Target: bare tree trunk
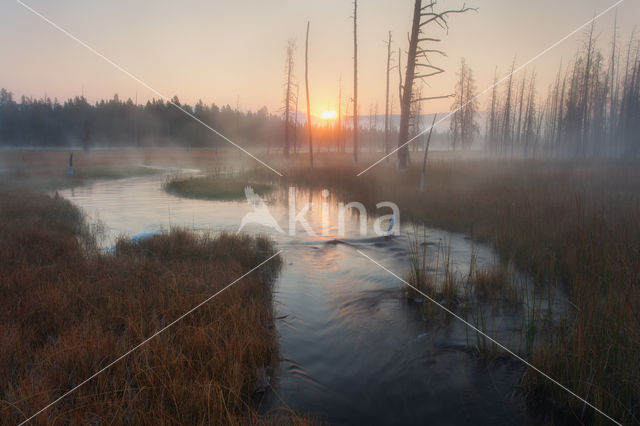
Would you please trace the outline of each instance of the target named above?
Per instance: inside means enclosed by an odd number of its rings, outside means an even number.
[[[560,144],[562,133],[564,130],[565,119],[564,115],[565,107],[565,99],[566,85],[567,73],[563,78],[562,87],[561,89],[559,105],[560,105],[558,117],[557,136],[556,145]],[[559,147],[555,148],[559,150]]]
[[[524,141],[524,155],[527,159],[529,155],[529,149],[532,142],[534,143],[533,150],[534,156],[536,152],[536,142],[539,132],[539,128],[533,131],[532,129],[535,124],[536,115],[535,104],[535,86],[536,74],[533,72],[530,79],[529,88],[529,92],[526,103],[524,125],[523,133]]]
[[[408,166],[409,158],[409,153],[406,143],[409,138],[409,121],[413,83],[415,71],[416,56],[420,31],[421,9],[421,0],[415,0],[412,27],[408,52],[404,88],[401,98],[401,114],[398,144],[398,169],[404,169]]]
[[[339,82],[338,105],[338,121],[337,138],[338,152],[342,152],[342,89],[341,76]]]
[[[377,126],[378,120],[378,102],[376,101],[374,109],[373,122],[373,141],[376,145],[377,143],[379,138],[378,137],[378,130]],[[374,144],[374,148],[373,151],[376,151],[376,148]]]
[[[460,116],[460,145],[464,147],[465,135],[465,117],[466,109],[464,106],[464,84],[466,76],[465,77],[466,71],[464,66],[461,73],[461,82],[460,80],[461,85],[460,89],[461,93],[460,98],[459,112]],[[455,150],[455,144],[454,146],[454,152]]]
[[[387,50],[386,83],[385,111],[385,128],[384,132],[385,155],[389,155],[389,91],[390,71],[391,49],[391,43],[392,39],[391,32],[390,30],[388,34]],[[389,161],[389,157],[386,158],[387,164]]]
[[[286,93],[285,108],[285,138],[284,155],[285,159],[289,159],[289,141],[290,119],[290,112],[291,82],[291,72],[292,74],[291,65],[291,61],[289,58],[288,62],[287,81]]]
[[[434,116],[427,140],[425,147],[425,149],[422,170],[420,184],[420,192],[423,192],[427,161],[428,152],[432,133],[436,120],[437,116],[437,112]]]
[[[357,71],[358,71],[357,60],[357,0],[354,0],[354,13],[353,17],[354,31],[354,97],[353,130],[353,155],[354,163],[358,163],[358,98]]]
[[[368,138],[369,152],[373,152],[373,104],[371,103],[369,108],[368,127]]]
[[[615,132],[616,112],[617,99],[616,70],[616,55],[617,21],[617,14],[616,12],[614,24],[611,59],[611,63],[610,98],[609,125],[609,137],[611,141],[615,140]]]
[[[401,48],[398,48],[398,67],[399,87],[398,91],[399,99],[400,103],[402,103],[403,93],[403,83],[401,67]]]
[[[487,128],[488,137],[487,144],[489,145],[490,151],[493,155],[497,154],[497,125],[496,121],[497,91],[497,67],[494,73],[494,82],[492,90],[491,103],[490,101],[491,106],[490,110],[489,121]]]
[[[464,7],[456,10],[448,10],[440,12],[435,10],[435,2],[431,2],[422,7],[422,0],[415,0],[411,32],[409,36],[409,46],[404,86],[401,96],[401,116],[398,140],[398,168],[403,169],[407,167],[410,159],[407,146],[409,139],[409,125],[412,103],[435,99],[447,98],[451,95],[413,99],[413,85],[415,79],[422,79],[442,73],[443,69],[435,65],[427,58],[428,54],[439,54],[446,57],[444,52],[437,49],[419,47],[420,42],[439,42],[439,39],[428,37],[419,38],[426,31],[420,27],[431,24],[433,26],[437,25],[441,28],[448,29],[447,19],[449,15],[462,13],[476,9]],[[427,71],[416,74],[416,66]],[[421,62],[417,61],[418,56],[425,59]]]
[[[582,113],[581,122],[582,126],[581,145],[581,155],[586,158],[587,152],[587,148],[588,128],[589,122],[588,118],[589,112],[589,105],[588,107],[590,90],[589,91],[591,66],[593,53],[593,34],[595,27],[595,21],[592,22],[590,31],[587,52],[587,57],[585,67],[582,106]]]
[[[524,98],[526,79],[526,73],[523,77],[518,108],[518,118],[516,136],[518,143],[519,147],[521,147],[522,138],[521,137],[523,106],[524,102]]]
[[[309,147],[309,151],[310,169],[313,169],[313,155],[312,132],[311,122],[310,105],[309,91],[308,72],[308,50],[309,30],[310,22],[308,22],[307,27],[306,33],[305,50],[305,83],[306,89],[307,123],[308,131]]]
[[[467,68],[466,85],[464,99],[465,99],[464,112],[464,129],[463,149],[470,150],[475,134],[479,133],[479,128],[475,120],[477,113],[478,105],[474,97],[475,95],[475,81],[472,70],[468,65]]]
[[[454,113],[452,118],[454,127],[453,132],[452,148],[454,152],[456,151],[458,136],[460,134],[460,142],[462,146],[464,143],[464,128],[465,120],[464,115],[465,111],[464,104],[464,84],[466,73],[466,66],[463,58],[460,71],[459,94],[459,104],[456,112]]]
[[[292,82],[293,76],[294,56],[295,44],[293,40],[289,40],[286,52],[286,69],[287,71],[284,106],[285,111],[284,114],[284,146],[283,151],[284,157],[287,161],[289,159],[290,147],[291,107],[292,109]]]
[[[515,67],[515,57],[509,79],[508,87],[506,97],[505,109],[504,114],[504,120],[503,133],[502,137],[505,148],[505,153],[507,148],[506,145],[509,144],[510,146],[510,154],[513,159],[513,147],[512,134],[511,111],[511,107],[513,79],[513,74]]]
[[[299,90],[299,85],[296,84],[297,88],[296,89],[296,104],[295,102],[296,107],[295,112],[294,127],[294,131],[293,148],[294,154],[297,154],[297,143],[298,125],[297,127],[298,119],[298,112]]]
[[[560,116],[562,108],[562,105],[560,105],[560,85],[561,79],[562,63],[558,72],[557,78],[551,109],[550,116],[551,120],[551,129],[548,144],[553,148],[558,137],[559,126],[560,122]]]

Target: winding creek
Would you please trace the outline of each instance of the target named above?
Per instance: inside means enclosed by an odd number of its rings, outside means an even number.
[[[338,228],[337,201],[318,192],[298,191],[296,195],[297,212],[310,198],[314,204],[305,217],[317,235],[309,235],[299,224],[294,237],[256,225],[247,225],[243,231],[269,233],[283,251],[284,267],[276,283],[274,296],[281,361],[270,375],[274,378],[262,401],[262,410],[285,407],[315,415],[334,424],[526,424],[534,421],[518,384],[525,367],[517,361],[501,358],[488,363],[466,348],[476,337],[456,319],[425,321],[415,303],[409,303],[401,282],[359,254],[357,248],[402,277],[408,273],[408,235],[415,231],[413,225],[402,223],[402,235],[392,238],[360,236],[358,216],[345,215],[345,238],[336,239]],[[111,245],[118,235],[162,230],[177,225],[200,231],[236,231],[244,215],[253,209],[248,203],[187,199],[168,194],[160,188],[165,177],[159,175],[98,182],[59,192],[82,209],[92,218],[99,218],[107,227],[105,246]],[[445,243],[450,247],[451,266],[461,274],[467,273],[472,252],[476,252],[478,265],[494,264],[497,258],[489,246],[473,245],[462,235],[427,228],[427,241],[435,247]],[[513,312],[495,308],[485,329],[488,333],[519,351],[521,323]],[[282,190],[267,197],[270,212],[282,227],[288,226],[287,192]],[[331,221],[323,223],[320,204],[328,200]],[[368,229],[372,230],[373,220],[369,218]]]

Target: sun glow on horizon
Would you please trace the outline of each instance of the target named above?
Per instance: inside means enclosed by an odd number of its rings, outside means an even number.
[[[324,110],[321,115],[322,119],[329,120],[333,119],[337,117],[337,114],[335,110]]]

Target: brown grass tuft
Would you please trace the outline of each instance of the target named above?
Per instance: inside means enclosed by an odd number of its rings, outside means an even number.
[[[478,241],[488,241],[494,246],[505,264],[512,262],[519,270],[529,274],[536,284],[562,287],[573,305],[565,318],[541,318],[549,323],[537,331],[539,341],[530,357],[532,363],[622,423],[640,423],[640,370],[638,360],[640,349],[640,186],[640,174],[636,163],[545,160],[434,160],[429,162],[424,193],[419,191],[420,163],[400,173],[382,163],[361,176],[355,175],[363,169],[333,158],[312,171],[293,167],[284,170],[286,183],[328,189],[345,201],[360,201],[373,213],[377,201],[393,201],[399,206],[403,223],[410,219],[420,223],[468,234]],[[531,394],[551,400],[582,421],[606,424],[608,420],[589,409],[585,409],[582,403],[534,372],[527,371],[524,382]],[[489,292],[501,286],[502,278],[489,270],[477,277],[479,286]],[[416,275],[417,283],[428,288],[428,278]]]
[[[0,192],[3,202],[0,208],[0,375],[0,416],[3,424],[14,424],[33,414],[167,324],[273,254],[274,247],[267,238],[229,235],[198,235],[182,230],[173,230],[137,244],[121,239],[114,254],[85,254],[80,239],[85,225],[81,213],[64,199],[42,195],[19,193],[3,188]],[[283,416],[259,416],[253,401],[258,373],[275,365],[277,348],[273,320],[270,282],[280,267],[280,259],[276,258],[257,273],[250,275],[34,419],[33,424],[76,424],[99,423],[136,424],[212,424],[281,423]],[[289,424],[306,424],[309,419],[288,412],[284,417]]]

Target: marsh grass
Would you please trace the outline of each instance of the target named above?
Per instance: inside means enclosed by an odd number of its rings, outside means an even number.
[[[514,293],[514,287],[511,282],[507,268],[501,264],[496,265],[491,265],[475,269],[472,278],[473,287],[476,297],[480,299],[492,298],[494,299],[518,301],[517,292]]]
[[[74,174],[68,175],[63,167],[56,169],[50,167],[46,167],[38,170],[26,169],[16,169],[4,174],[3,178],[11,182],[12,186],[31,191],[53,191],[85,185],[94,181],[100,180],[119,179],[131,177],[146,176],[162,173],[162,169],[142,166],[144,165],[131,165],[109,166],[98,165],[94,166],[84,166],[74,167]]]
[[[557,321],[545,320],[543,310],[535,302],[527,307],[529,319],[523,329],[527,340],[540,339],[538,344],[530,344],[529,361],[622,423],[640,423],[640,263],[640,172],[635,163],[549,160],[435,160],[429,162],[424,192],[419,191],[420,168],[416,165],[400,173],[382,163],[361,176],[355,176],[360,170],[346,161],[331,160],[311,171],[291,166],[282,182],[315,188],[327,188],[344,201],[360,201],[372,212],[379,201],[393,201],[399,206],[403,223],[411,220],[431,226],[468,234],[475,240],[490,243],[497,251],[503,264],[512,264],[534,280],[537,292],[544,292],[547,286],[561,289],[570,302],[566,318]],[[548,401],[584,422],[606,424],[608,420],[539,375],[528,369],[522,382],[535,399]],[[486,271],[477,273],[478,288],[488,294],[501,288],[504,281],[500,273]],[[429,278],[415,272],[415,261],[410,274],[424,288],[430,289]]]
[[[275,249],[267,238],[230,235],[197,235],[184,230],[175,229],[138,243],[120,238],[114,254],[103,254],[96,250],[87,255],[80,240],[89,238],[82,214],[65,199],[2,188],[0,210],[0,347],[0,424],[14,424],[36,412],[187,311],[273,254]],[[270,283],[280,267],[280,258],[275,258],[256,273],[250,275],[68,396],[33,420],[35,424],[306,424],[311,420],[293,413],[272,413],[262,417],[255,402],[258,373],[276,365],[277,343],[274,327]]]
[[[409,240],[409,261],[410,265],[409,276],[409,281],[411,285],[421,292],[431,297],[435,297],[434,279],[432,274],[429,273],[430,265],[427,255],[427,251],[418,238],[413,238]],[[408,293],[415,299],[419,299],[423,297],[419,292],[413,289],[409,288]]]
[[[512,275],[503,264],[484,265],[478,268],[476,246],[472,247],[467,274],[463,274],[453,266],[451,254],[451,241],[439,242],[434,253],[429,250],[430,244],[425,244],[426,236],[419,238],[415,236],[409,238],[409,258],[410,268],[407,280],[415,289],[409,287],[406,291],[409,300],[425,302],[420,305],[424,318],[430,321],[436,319],[448,319],[448,313],[433,304],[438,303],[460,316],[483,332],[488,334],[487,327],[491,310],[508,304],[519,312],[523,307],[522,291],[518,288],[520,284],[515,282]],[[468,343],[471,350],[487,361],[506,356],[505,352],[483,334],[466,329]],[[425,293],[432,301],[422,300]],[[470,334],[476,337],[469,340]]]
[[[190,198],[202,199],[225,200],[241,200],[245,198],[245,188],[250,187],[259,195],[264,195],[272,191],[275,188],[270,184],[250,179],[248,174],[240,172],[227,172],[217,169],[208,172],[205,176],[190,176],[174,175],[167,178],[163,186],[164,190],[174,195]]]

